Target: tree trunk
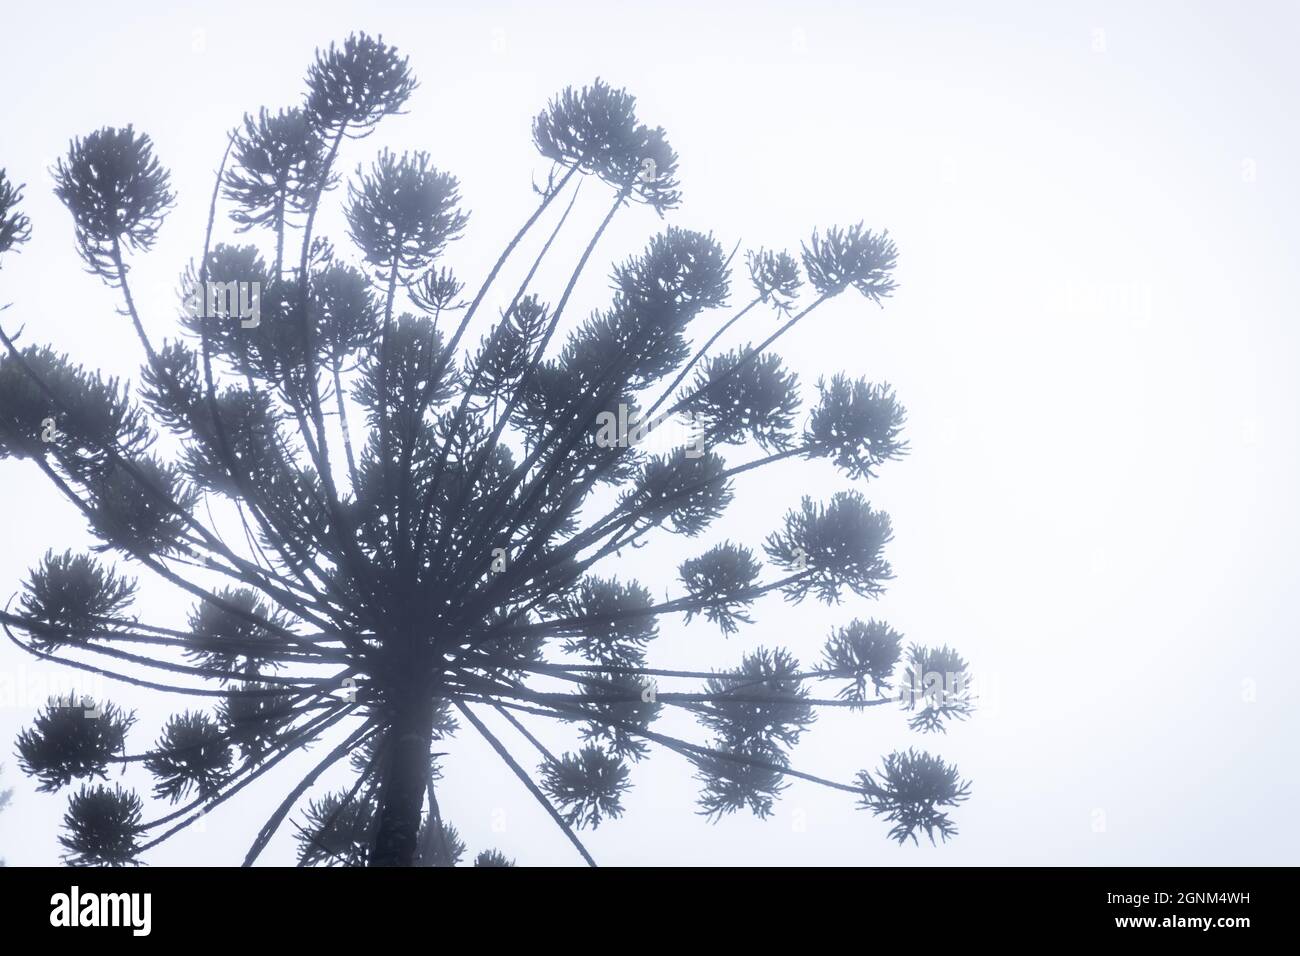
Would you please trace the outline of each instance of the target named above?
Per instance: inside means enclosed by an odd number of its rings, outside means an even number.
[[[424,695],[408,694],[395,715],[387,754],[378,796],[378,822],[371,866],[415,866],[418,858],[418,837],[429,769],[434,706],[426,687]]]

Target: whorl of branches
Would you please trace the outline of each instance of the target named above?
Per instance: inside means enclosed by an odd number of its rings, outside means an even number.
[[[822,707],[868,708],[899,696],[912,728],[929,732],[971,712],[966,662],[951,650],[910,646],[898,681],[902,636],[883,622],[855,620],[831,634],[815,667],[801,666],[792,648],[751,648],[731,670],[693,671],[660,666],[655,645],[666,621],[702,618],[735,640],[770,594],[796,601],[878,597],[893,574],[885,555],[893,524],[855,488],[798,502],[760,544],[714,540],[680,564],[664,595],[619,571],[618,556],[659,536],[704,537],[755,473],[786,459],[827,462],[859,484],[905,453],[903,408],[890,387],[838,374],[819,382],[813,408],[772,346],[829,300],[851,289],[877,304],[893,293],[897,249],[889,237],[856,225],[814,231],[800,256],[760,248],[745,257],[752,295],[709,332],[698,329],[734,295],[730,257],[713,235],[669,226],[612,269],[608,303],[561,333],[571,297],[613,217],[637,202],[663,214],[681,204],[678,160],[663,129],[640,122],[633,96],[602,81],[557,95],[532,122],[533,142],[552,168],[536,207],[471,294],[443,260],[468,225],[457,181],[423,153],[383,153],[348,186],[345,213],[354,259],[315,232],[316,213],[339,174],[341,147],[407,107],[417,86],[406,58],[380,39],[358,34],[317,54],[301,105],[244,116],[213,188],[208,233],[181,278],[183,338],[152,343],[132,297],[128,257],[149,251],[176,196],[149,139],[128,126],[76,137],[53,173],[85,265],[117,292],[146,358],[134,387],[0,328],[0,457],[31,461],[84,519],[99,555],[47,552],[0,617],[5,632],[26,651],[96,675],[188,699],[144,753],[126,752],[134,716],[107,702],[45,708],[17,740],[21,766],[46,791],[85,781],[69,802],[63,846],[74,864],[129,865],[302,749],[329,748],[268,819],[245,860],[252,863],[296,805],[300,864],[457,863],[468,849],[437,807],[438,741],[467,730],[482,736],[590,863],[577,831],[621,817],[632,766],[659,747],[687,760],[701,782],[700,811],[712,819],[745,808],[764,818],[792,780],[851,792],[902,841],[956,833],[946,811],[970,792],[952,766],[909,749],[848,785],[798,770],[791,753]],[[565,286],[549,298],[536,278],[575,206],[538,225],[587,176],[613,190],[602,223],[579,245]],[[188,596],[190,615],[167,626],[134,607],[137,580],[112,567],[109,552]],[[140,764],[172,810],[149,820],[134,792],[95,783],[115,764]],[[0,254],[16,250],[30,235],[21,192],[0,169]],[[754,310],[766,308],[785,321],[758,343],[718,349],[720,338]],[[639,439],[681,413],[694,418],[700,440],[649,453]],[[518,287],[500,289],[502,271],[535,227],[551,231]],[[577,729],[577,748],[555,756],[525,724],[539,719]],[[654,729],[667,707],[693,715],[709,737],[698,743]],[[224,198],[236,231],[275,248],[214,240],[216,210]],[[342,760],[355,776],[346,789],[310,797],[317,778]],[[543,758],[534,775],[511,748],[521,742]],[[477,717],[489,708],[511,730],[507,742]],[[513,866],[499,850],[481,851],[475,866]],[[759,451],[732,464],[721,452]]]

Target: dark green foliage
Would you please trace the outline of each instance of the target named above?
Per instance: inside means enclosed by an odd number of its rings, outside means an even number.
[[[772,760],[773,755],[761,749],[748,750],[732,745],[715,742],[708,752],[692,755],[692,761],[697,770],[696,778],[701,784],[698,813],[714,821],[742,809],[747,809],[762,820],[770,817],[776,800],[788,785],[785,780],[783,758]]]
[[[233,759],[231,747],[221,728],[206,714],[188,711],[171,717],[155,746],[155,752],[144,765],[157,780],[153,788],[155,796],[175,803],[193,791],[203,798],[218,791],[229,772]]]
[[[124,864],[252,785],[284,780],[265,771],[308,749],[310,765],[247,850],[253,863],[293,811],[302,865],[457,865],[469,851],[440,814],[434,789],[462,782],[436,742],[472,731],[523,780],[587,862],[595,862],[574,831],[621,817],[632,764],[666,748],[691,761],[701,786],[699,809],[712,819],[743,809],[766,818],[792,777],[853,792],[894,826],[893,838],[953,831],[942,809],[965,798],[966,787],[942,761],[908,751],[851,787],[793,769],[791,752],[823,706],[863,711],[892,691],[902,638],[884,623],[855,620],[831,634],[816,669],[803,671],[787,649],[753,649],[720,673],[673,670],[660,634],[703,618],[729,637],[754,621],[763,598],[876,599],[890,579],[891,520],[852,489],[801,501],[762,542],[709,541],[662,564],[663,580],[639,583],[616,571],[620,555],[671,536],[703,538],[748,486],[783,512],[800,480],[751,484],[754,474],[779,461],[861,483],[906,451],[903,409],[890,386],[838,374],[819,381],[814,406],[773,345],[825,302],[851,289],[879,304],[894,291],[895,244],[860,225],[814,231],[800,257],[759,248],[744,257],[753,297],[730,314],[733,257],[713,234],[667,225],[608,271],[608,287],[585,317],[572,314],[582,279],[599,281],[606,227],[639,203],[662,215],[681,204],[678,158],[662,129],[641,122],[634,97],[601,81],[555,96],[532,123],[533,140],[549,168],[535,208],[482,281],[467,287],[443,259],[468,226],[456,179],[424,152],[370,154],[342,198],[348,248],[318,233],[324,201],[359,141],[410,102],[416,83],[406,59],[381,39],[359,34],[316,54],[301,107],[246,113],[213,189],[244,244],[225,243],[215,221],[180,278],[179,338],[151,342],[131,289],[129,257],[149,250],[175,197],[147,136],[108,127],[74,140],[54,175],[86,265],[107,282],[145,357],[134,387],[0,329],[0,457],[32,460],[87,521],[97,554],[113,553],[184,592],[193,609],[183,623],[143,621],[131,607],[136,585],[101,558],[47,552],[0,623],[19,646],[119,679],[201,697],[203,707],[172,715],[147,753],[124,752],[132,717],[113,707],[47,709],[18,740],[22,765],[47,791],[130,762],[153,775],[153,797],[174,806],[147,820],[134,793],[87,786],[70,799],[63,844],[72,863]],[[910,648],[900,686],[911,729],[930,732],[971,713],[966,662],[947,648]],[[31,231],[16,188],[0,170],[0,255],[19,247]],[[594,234],[573,238],[569,198],[593,178],[610,205]],[[692,743],[659,728],[672,708],[699,720],[708,741]],[[577,748],[556,759],[528,726],[541,721],[569,732]],[[310,790],[338,763],[352,779],[334,794]],[[546,756],[533,776],[512,749],[528,745]],[[499,850],[481,851],[475,866],[513,866]],[[721,339],[754,309],[740,341]],[[490,708],[504,738],[477,718]],[[555,258],[570,264],[550,288]],[[669,427],[689,418],[690,438]]]
[[[310,803],[304,815],[304,823],[296,825],[299,845],[299,864],[307,866],[360,866],[365,864],[373,822],[373,810],[370,804],[355,799],[347,800],[347,794],[332,793]]]
[[[875,774],[865,771],[858,773],[857,782],[861,792],[860,806],[894,824],[889,836],[901,843],[910,838],[917,843],[916,830],[923,829],[933,844],[935,832],[944,840],[956,835],[957,829],[942,807],[953,807],[969,797],[970,783],[960,779],[956,767],[946,764],[941,758],[909,749],[905,752],[896,751],[885,757],[882,769]]]
[[[689,559],[680,566],[679,575],[689,593],[703,604],[702,610],[688,610],[686,619],[688,623],[695,613],[701,613],[708,621],[717,624],[726,635],[737,633],[739,623],[753,623],[745,611],[752,603],[755,596],[753,591],[761,574],[761,566],[750,549],[728,542],[723,542],[696,558]]]
[[[787,371],[778,354],[751,356],[748,346],[708,359],[697,372],[695,381],[686,394],[694,396],[687,401],[686,408],[703,418],[707,439],[721,444],[738,443],[751,439],[764,449],[770,451],[787,449],[793,437],[793,420],[799,408],[797,376]]]
[[[287,727],[295,717],[292,696],[278,691],[276,685],[254,682],[244,684],[224,699],[218,707],[218,716],[227,739],[237,747],[245,759],[256,762],[263,760],[269,751],[278,745],[284,736]]]
[[[247,113],[233,148],[235,164],[225,175],[223,195],[237,205],[230,215],[243,231],[255,226],[282,223],[290,212],[307,212],[313,189],[325,173],[324,164],[326,145],[312,118],[302,109],[292,108],[272,114],[263,107],[256,116]]]
[[[856,619],[847,626],[837,629],[828,640],[823,651],[823,660],[828,676],[847,679],[851,682],[837,692],[840,698],[856,703],[864,703],[872,696],[880,696],[886,687],[901,654],[901,635],[885,624],[873,619],[865,623]]]
[[[455,827],[443,822],[440,831],[436,829],[429,831],[427,820],[421,830],[418,841],[421,846],[427,847],[427,855],[422,864],[437,867],[450,867],[458,865],[463,858],[467,848]]]
[[[58,556],[52,551],[47,551],[40,564],[30,572],[20,603],[24,612],[32,620],[49,626],[48,637],[34,631],[34,638],[44,650],[50,651],[64,643],[59,637],[68,638],[75,642],[113,625],[104,622],[122,613],[131,604],[136,592],[136,583],[120,575],[90,555],[75,555],[69,550]]]
[[[315,273],[311,284],[312,318],[315,325],[317,346],[323,362],[331,368],[341,367],[359,352],[370,349],[380,331],[381,309],[375,300],[366,276],[359,269],[335,262]]]
[[[725,461],[713,451],[696,456],[692,448],[679,448],[668,454],[652,456],[635,477],[635,486],[624,496],[624,508],[637,511],[652,527],[667,524],[674,532],[693,537],[701,533],[724,512],[733,499],[732,483],[725,479]]]
[[[812,412],[804,436],[810,456],[832,456],[835,464],[852,478],[864,480],[873,477],[877,468],[886,461],[901,458],[906,452],[908,444],[899,437],[906,415],[890,386],[869,383],[862,379],[853,381],[838,373],[827,386],[824,380],[818,382],[819,404]]]
[[[534,294],[520,298],[496,326],[491,335],[483,337],[479,350],[472,361],[467,375],[469,386],[474,395],[507,401],[510,389],[514,387],[527,370],[532,356],[544,334],[549,316],[547,308]]]
[[[622,813],[621,796],[629,787],[629,770],[621,759],[593,745],[587,745],[576,754],[565,754],[557,761],[544,763],[540,769],[542,787],[555,802],[563,815],[571,825],[596,828],[605,818],[618,818]]]
[[[170,339],[157,353],[157,360],[142,369],[140,391],[142,399],[160,423],[175,434],[186,435],[203,413],[202,373],[198,353],[183,341]]]
[[[444,340],[426,317],[403,313],[395,321],[389,332],[388,360],[379,355],[368,356],[361,365],[361,373],[353,398],[368,411],[371,422],[378,426],[381,414],[390,415],[395,432],[409,435],[415,423],[409,410],[418,409],[421,396],[426,396],[430,404],[440,404],[452,398],[458,382],[448,366]]]
[[[891,274],[897,260],[897,248],[886,232],[878,235],[858,224],[846,228],[832,227],[827,230],[824,238],[815,230],[810,243],[803,246],[803,262],[810,282],[821,295],[836,295],[851,286],[869,300],[877,302],[893,293],[896,286]]]
[[[836,492],[827,505],[820,505],[808,497],[803,497],[800,509],[790,511],[785,517],[783,529],[768,536],[764,546],[769,557],[780,566],[795,573],[795,578],[782,588],[794,601],[801,601],[811,593],[826,603],[837,603],[845,587],[860,596],[868,597],[880,594],[886,581],[893,577],[889,563],[883,557],[883,548],[893,536],[888,515],[874,510],[857,491]]]
[[[116,379],[89,372],[71,363],[66,356],[34,344],[17,353],[0,354],[0,457],[39,458],[52,455],[75,479],[84,481],[105,475],[111,468],[115,455],[129,457],[143,453],[154,440],[145,415],[129,398],[125,386]]]
[[[718,241],[712,235],[670,226],[651,240],[644,252],[614,270],[613,283],[636,317],[657,317],[662,309],[672,309],[692,318],[704,310],[722,307],[727,303],[729,292],[728,262]]]
[[[684,334],[690,322],[706,309],[718,308],[726,303],[729,293],[729,280],[723,251],[713,236],[670,227],[652,239],[643,252],[615,268],[612,278],[614,295],[611,307],[595,314],[570,335],[556,363],[576,401],[590,402],[593,394],[600,397],[648,388],[680,365],[691,352]],[[611,390],[612,382],[621,387]]]
[[[606,747],[612,756],[637,762],[649,754],[649,747],[638,733],[647,729],[661,715],[662,707],[655,698],[656,685],[652,678],[614,672],[609,678],[592,678],[581,683],[580,690],[587,700],[584,710],[592,716],[581,732],[582,739]]]
[[[465,307],[465,303],[453,304],[464,287],[447,266],[436,266],[428,270],[417,279],[406,286],[408,294],[417,306],[435,316],[435,321],[443,311],[454,311]]]
[[[811,705],[805,702],[808,695],[799,676],[798,662],[785,651],[760,648],[745,657],[739,669],[710,679],[706,687],[713,699],[699,708],[699,721],[716,734],[710,753],[693,756],[703,788],[700,800],[701,813],[714,819],[747,807],[760,818],[770,816],[775,799],[787,784],[781,771],[789,765],[788,751],[816,718]]]
[[[772,304],[781,314],[789,314],[802,286],[802,279],[797,261],[787,252],[761,249],[747,253],[746,259],[752,283],[762,302]]]
[[[902,701],[906,710],[917,712],[908,719],[911,729],[932,732],[936,730],[946,732],[945,722],[950,719],[965,720],[975,708],[967,665],[957,652],[947,647],[929,648],[914,645],[910,648],[906,668],[903,676]]]
[[[724,738],[729,745],[745,749],[756,747],[775,753],[794,746],[802,733],[816,719],[812,707],[803,701],[808,695],[799,676],[798,662],[784,649],[771,650],[760,648],[745,657],[739,668],[710,679],[706,686],[714,700],[701,707],[699,720],[707,727]]]
[[[376,820],[372,804],[347,793],[335,792],[309,803],[301,823],[296,824],[299,866],[350,867],[364,866],[369,863]],[[430,829],[427,818],[421,825],[417,839],[423,854],[417,866],[446,867],[460,865],[467,849],[456,828],[445,822]],[[513,866],[497,850],[485,850],[480,853],[475,866]],[[491,862],[477,862],[486,858]]]
[[[150,137],[136,133],[130,125],[123,129],[104,128],[72,141],[67,158],[59,160],[54,171],[57,195],[72,213],[78,249],[89,271],[113,282],[122,279],[122,250],[147,251],[153,246],[159,228],[174,200],[168,173],[155,158]]]
[[[65,833],[58,840],[66,851],[64,860],[72,866],[116,866],[135,865],[139,846],[139,829],[142,817],[143,804],[137,795],[116,785],[111,789],[103,785],[83,785],[79,792],[71,796],[64,818]]]
[[[564,642],[564,650],[581,654],[590,661],[610,664],[640,664],[644,658],[643,648],[658,635],[658,625],[651,610],[653,601],[649,592],[636,582],[623,583],[599,578],[590,578],[582,582],[579,587],[556,602],[553,609],[559,620],[571,620],[575,635]],[[557,624],[555,633],[562,635],[568,631],[565,626]]]
[[[347,212],[350,235],[370,263],[378,267],[408,272],[425,268],[447,243],[460,235],[468,218],[456,210],[460,200],[456,178],[433,168],[428,153],[420,152],[398,156],[386,150],[379,156],[368,175],[358,172],[358,182],[349,186],[350,201]]]
[[[213,402],[199,401],[189,411],[189,433],[194,439],[186,445],[182,461],[186,477],[206,491],[235,498],[241,496],[246,483],[235,476],[244,474],[252,481],[270,485],[283,475],[288,462],[284,453],[285,439],[281,432],[279,415],[269,394],[232,386],[213,398]],[[231,469],[227,463],[232,458],[239,468]]]
[[[350,35],[340,48],[331,43],[327,51],[319,52],[308,73],[307,113],[317,127],[329,131],[353,130],[355,134],[369,132],[382,117],[399,112],[417,85],[411,74],[407,58],[398,56],[395,48],[383,42],[382,36],[373,37],[361,33]]]
[[[255,675],[267,669],[275,670],[280,666],[274,656],[284,645],[284,633],[292,622],[283,611],[270,605],[249,588],[226,588],[215,592],[214,599],[201,601],[189,614],[188,623],[191,635],[185,652],[190,658],[216,670],[233,673],[240,670],[247,675]]]
[[[177,469],[152,456],[132,460],[109,463],[103,474],[88,483],[90,502],[89,522],[96,536],[116,547],[137,555],[165,554],[176,549],[185,523],[184,516],[197,500],[196,492],[185,485]]]
[[[598,79],[578,92],[566,87],[533,122],[533,139],[542,155],[565,167],[591,172],[616,188],[630,190],[631,194],[661,212],[674,208],[681,202],[680,184],[676,177],[678,157],[668,144],[663,128],[652,129],[636,121],[635,97]]]
[[[36,715],[32,727],[21,732],[17,740],[17,751],[22,771],[39,779],[38,790],[49,792],[65,786],[75,779],[106,777],[109,764],[124,753],[126,735],[135,720],[134,716],[109,703],[97,704],[88,698],[53,701]]]
[[[0,254],[7,252],[26,242],[31,237],[30,220],[25,214],[18,212],[16,208],[22,199],[24,186],[13,184],[9,179],[5,170],[0,167]]]

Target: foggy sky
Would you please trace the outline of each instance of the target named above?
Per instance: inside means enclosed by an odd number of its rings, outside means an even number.
[[[842,371],[893,384],[907,409],[911,454],[859,489],[893,519],[895,580],[879,601],[758,605],[753,624],[727,640],[706,621],[665,620],[651,663],[696,668],[731,666],[753,647],[782,645],[810,664],[833,626],[875,615],[918,643],[955,646],[970,662],[984,706],[937,736],[910,733],[897,707],[823,714],[793,754],[797,767],[844,781],[894,748],[918,745],[954,761],[975,786],[950,844],[897,847],[852,797],[795,781],[767,822],[738,814],[712,826],[696,814],[690,764],[665,751],[634,767],[625,816],[583,837],[602,864],[1294,864],[1296,830],[1273,822],[1295,784],[1298,543],[1296,269],[1300,147],[1295,120],[1297,8],[1291,3],[715,3],[247,3],[236,3],[28,4],[12,11],[0,76],[0,166],[25,183],[34,239],[0,271],[0,322],[96,366],[137,378],[141,355],[113,293],[83,271],[47,171],[74,135],[129,122],[152,137],[180,198],[152,253],[132,260],[132,286],[154,340],[176,333],[176,277],[198,248],[225,133],[246,111],[297,103],[314,48],[363,29],[398,45],[422,83],[403,114],[346,148],[339,169],[349,174],[384,148],[424,149],[459,179],[471,223],[446,259],[473,288],[532,206],[529,178],[547,169],[529,141],[529,120],[559,89],[601,77],[636,94],[642,121],[663,126],[680,157],[684,202],[666,221],[715,234],[724,246],[797,248],[814,227],[857,222],[889,231],[899,246],[898,291],[882,309],[846,293],[781,342],[810,402],[818,376]],[[474,853],[495,846],[522,865],[581,861],[508,770],[466,730],[448,748],[438,802]],[[66,794],[41,795],[18,770],[12,740],[59,678],[4,641],[0,653],[0,759],[15,801],[0,816],[0,854],[12,865],[53,865]],[[828,465],[791,461],[739,482],[731,511],[698,541],[668,541],[625,556],[616,569],[662,594],[677,562],[727,537],[755,548],[803,493],[823,498],[851,484]],[[0,589],[6,600],[46,549],[87,546],[83,523],[28,462],[4,461]],[[293,780],[275,772],[145,859],[153,863],[235,865]],[[663,223],[640,206],[615,220],[568,311],[570,327],[605,299],[608,265],[637,251]],[[129,748],[147,749],[168,713],[194,703],[106,685],[111,700],[139,711]],[[585,184],[564,258],[572,260],[609,197],[595,181]],[[189,598],[151,589],[149,620],[183,622]],[[727,346],[764,339],[776,320],[755,312],[728,335]],[[286,823],[262,862],[293,863],[296,846]],[[336,189],[320,226],[347,254]],[[571,730],[529,725],[552,749],[574,749]],[[679,716],[663,720],[665,732],[702,733]],[[558,271],[543,277],[543,298],[557,297]],[[146,794],[149,778],[132,770],[123,779]],[[696,324],[705,336],[728,312]]]

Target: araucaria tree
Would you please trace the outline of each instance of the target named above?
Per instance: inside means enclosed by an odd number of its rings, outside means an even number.
[[[137,383],[122,382],[0,329],[0,456],[29,460],[83,516],[98,543],[91,553],[48,551],[0,617],[11,639],[33,655],[190,702],[135,753],[125,745],[135,715],[107,701],[50,704],[17,739],[18,761],[45,791],[73,785],[61,841],[72,864],[130,864],[300,750],[313,752],[245,855],[251,864],[291,814],[305,865],[454,865],[466,848],[438,810],[440,741],[456,733],[480,734],[590,863],[577,831],[619,816],[633,767],[654,750],[673,751],[694,767],[708,817],[747,809],[764,818],[792,778],[839,789],[890,824],[896,841],[954,834],[948,813],[970,790],[952,765],[916,749],[891,753],[849,782],[796,770],[789,753],[822,708],[865,709],[899,701],[914,730],[931,731],[971,710],[965,663],[954,651],[909,645],[886,623],[852,619],[809,648],[752,648],[728,671],[677,670],[654,654],[662,618],[734,636],[765,597],[838,603],[847,594],[873,599],[889,581],[890,520],[850,487],[821,502],[804,497],[759,542],[708,541],[705,533],[755,472],[790,458],[861,483],[903,452],[903,410],[890,387],[836,373],[806,396],[772,347],[833,297],[855,293],[878,305],[894,290],[895,243],[860,225],[815,231],[797,253],[754,249],[741,260],[752,290],[736,295],[734,258],[710,235],[670,226],[613,271],[607,305],[558,331],[612,219],[638,204],[663,215],[679,205],[678,159],[662,130],[640,123],[632,95],[601,82],[561,92],[533,121],[532,140],[550,167],[534,208],[479,285],[464,287],[443,256],[467,228],[457,181],[421,153],[383,152],[349,178],[339,173],[343,152],[407,104],[416,85],[407,61],[382,40],[359,34],[316,55],[300,106],[248,116],[232,131],[213,191],[202,249],[181,277],[180,338],[151,341],[132,294],[130,259],[152,248],[175,197],[150,138],[132,128],[105,128],[76,139],[51,171],[87,269],[106,283],[144,352]],[[669,579],[646,586],[619,572],[618,560],[660,533],[707,540]],[[607,192],[607,212],[591,234],[572,244],[565,285],[543,298],[538,267],[563,253],[574,193],[582,182]],[[140,574],[189,593],[188,620],[156,621],[134,606]],[[29,234],[19,189],[0,175],[0,253],[17,248]],[[104,780],[112,768],[137,761],[155,778],[152,798],[175,806],[151,815],[140,795]],[[331,195],[343,201],[351,253],[317,233],[318,211]],[[724,332],[767,311],[773,332],[728,352],[715,347]],[[704,734],[690,741],[654,729],[664,707],[697,717]],[[553,754],[533,733],[543,720],[569,727],[573,751]],[[218,243],[213,227],[223,211],[260,245]],[[325,770],[346,760],[354,774],[339,792],[312,792]],[[686,420],[693,429],[651,454],[643,438]],[[512,865],[498,850],[482,850],[478,865]],[[500,287],[510,260],[523,280]]]

